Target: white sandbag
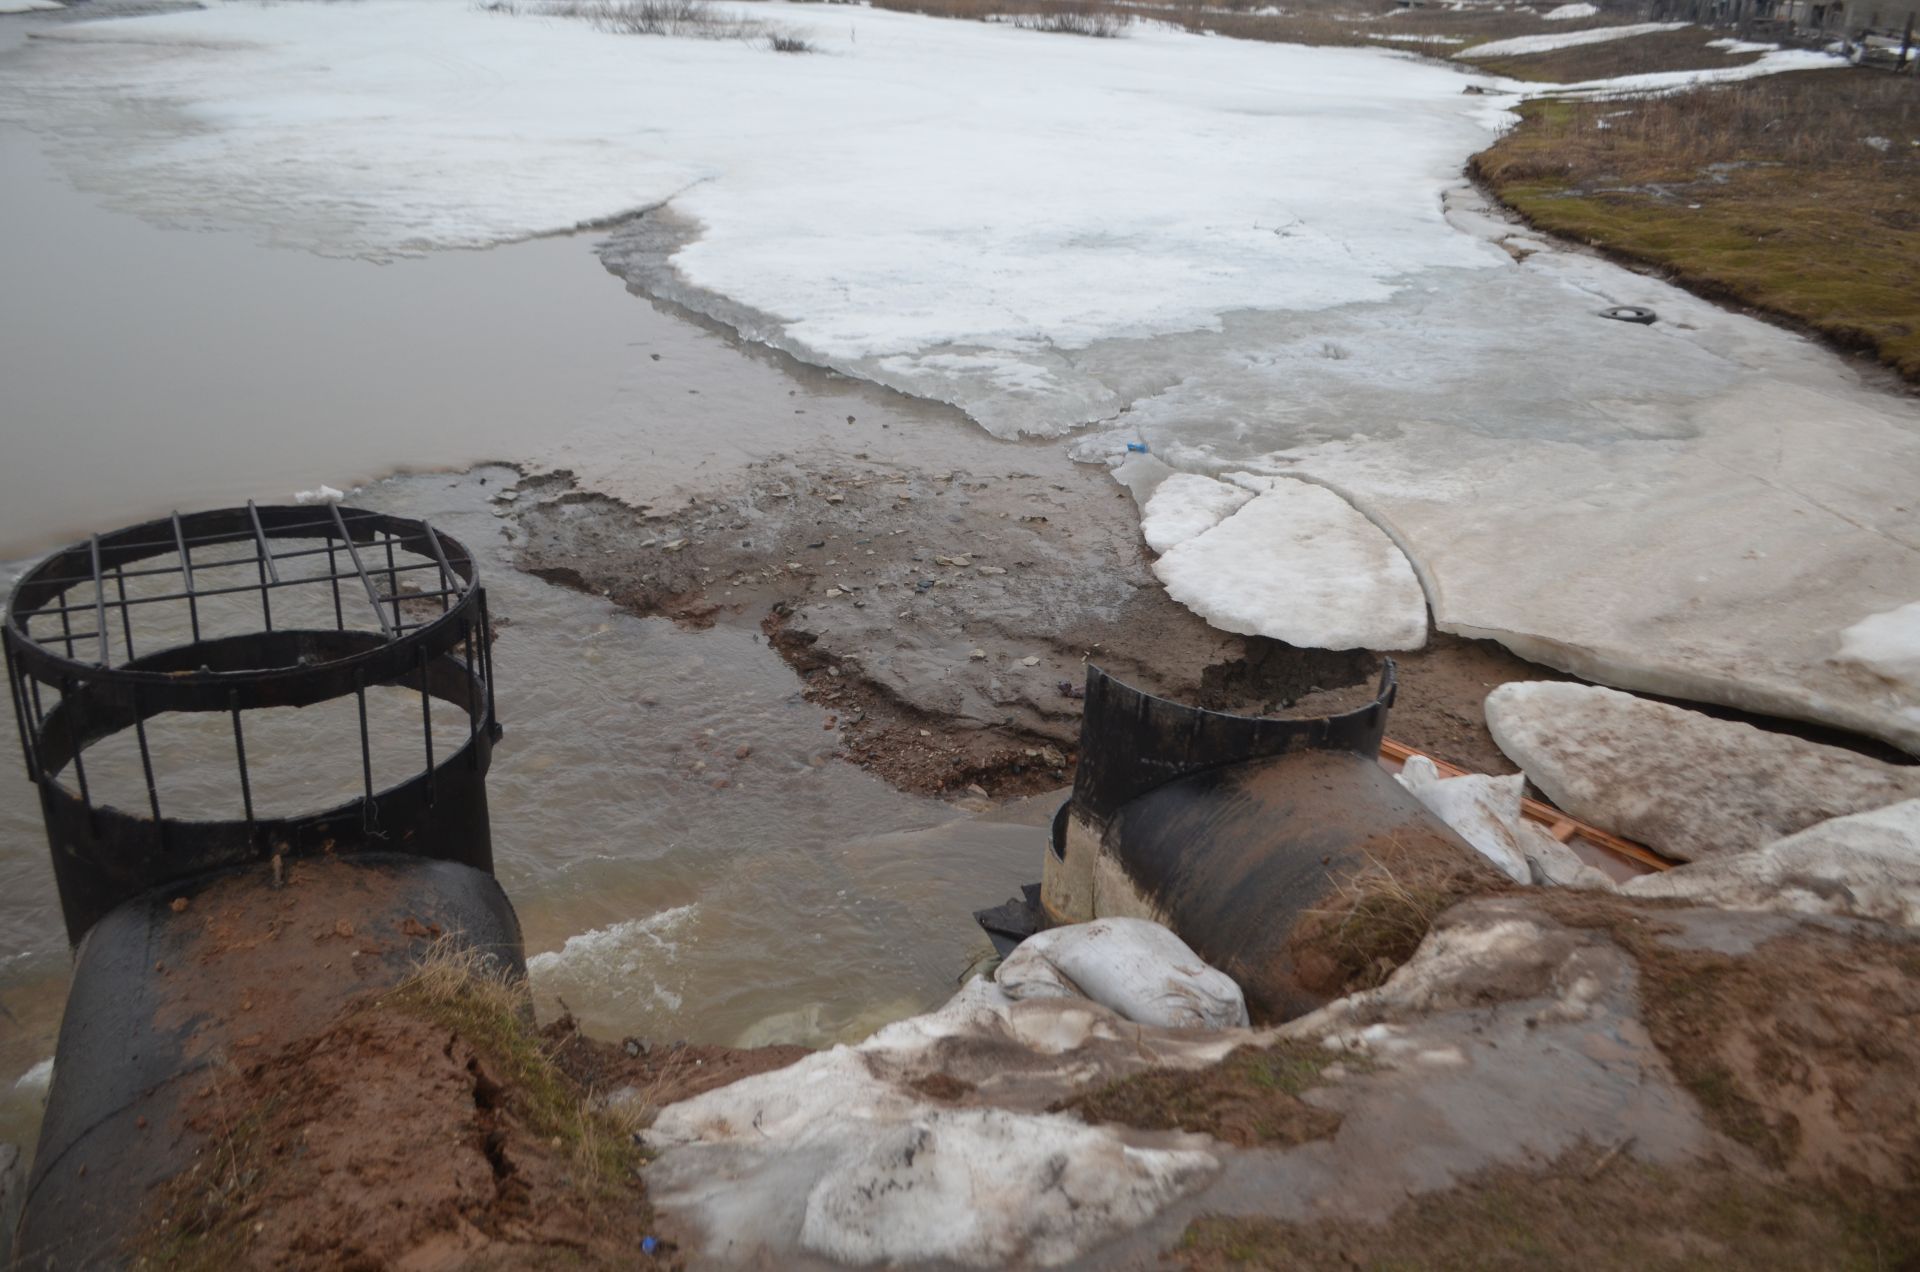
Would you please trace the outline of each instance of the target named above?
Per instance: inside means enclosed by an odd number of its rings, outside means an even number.
[[[1113,917],[1044,931],[1025,940],[995,972],[995,982],[1013,999],[1083,996],[1136,1023],[1173,1028],[1224,1028],[1248,1026],[1249,1018],[1241,990],[1230,977],[1207,964],[1174,933],[1162,925],[1143,919]]]
[[[1502,777],[1473,774],[1443,779],[1431,759],[1418,755],[1408,758],[1397,780],[1419,801],[1514,882],[1611,889],[1614,885],[1604,874],[1580,861],[1576,854],[1524,818],[1522,810],[1524,777],[1518,774]]]

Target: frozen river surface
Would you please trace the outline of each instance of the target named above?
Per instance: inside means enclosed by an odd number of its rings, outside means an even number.
[[[802,408],[932,455],[991,443],[946,402],[998,437],[1057,437],[1092,462],[1150,448],[1125,474],[1143,492],[1172,468],[1262,492],[1199,559],[1224,568],[1182,574],[1182,602],[1255,631],[1276,630],[1285,598],[1251,603],[1236,578],[1330,576],[1273,509],[1273,478],[1315,481],[1349,500],[1384,541],[1352,556],[1416,575],[1434,623],[1613,684],[1820,720],[1920,747],[1920,639],[1898,613],[1920,594],[1920,414],[1911,398],[1806,341],[1588,257],[1550,249],[1476,207],[1458,174],[1513,99],[1470,94],[1458,68],[1372,50],[1311,50],[1144,30],[1104,42],[835,6],[754,6],[819,50],[792,58],[746,42],[635,38],[438,0],[269,5],[215,2],[200,11],[110,22],[9,19],[0,79],[1,129],[7,465],[0,469],[0,539],[17,551],[128,515],[352,479],[396,465],[503,459],[566,465],[586,485],[638,502],[723,477],[728,461],[779,445]],[[750,629],[686,634],[517,577],[490,558],[510,626],[501,666],[510,734],[495,783],[503,875],[524,909],[538,973],[603,1028],[669,1029],[697,1004],[705,1037],[828,1037],[937,999],[973,939],[963,914],[1030,873],[1030,833],[906,798],[817,757],[819,720]],[[18,1071],[44,1053],[62,960],[25,784],[0,803],[1,1061]],[[763,343],[921,400],[787,368],[630,299],[561,231],[644,208],[609,256],[633,281]],[[477,479],[415,479],[369,493],[496,549]],[[710,729],[766,765],[724,792],[687,782],[677,760]],[[1598,319],[1614,303],[1656,307],[1652,328]],[[769,899],[789,897],[799,919],[766,933]]]

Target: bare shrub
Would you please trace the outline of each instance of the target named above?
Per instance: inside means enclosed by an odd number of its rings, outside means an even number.
[[[815,52],[815,46],[799,36],[774,32],[768,36],[768,45],[774,52],[800,54]]]
[[[1010,25],[1027,30],[1078,35],[1096,38],[1118,38],[1131,23],[1133,15],[1092,4],[1073,4],[1048,9],[1043,12],[1016,14],[1009,18]]]
[[[766,33],[765,24],[713,8],[706,0],[550,0],[544,5],[526,7],[518,11],[586,21],[599,31],[621,34],[656,35],[713,39],[757,39]]]

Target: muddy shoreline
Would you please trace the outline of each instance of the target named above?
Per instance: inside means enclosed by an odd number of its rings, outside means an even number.
[[[636,615],[668,618],[685,627],[754,626],[800,677],[806,698],[828,709],[840,756],[911,792],[966,799],[1018,797],[1065,785],[1072,776],[1085,666],[1091,662],[1154,693],[1230,712],[1311,716],[1347,710],[1370,697],[1385,656],[1371,651],[1319,651],[1218,631],[1169,598],[1154,577],[1132,498],[1099,468],[1008,446],[1003,465],[931,470],[854,455],[795,455],[752,464],[738,483],[675,508],[636,507],[580,488],[569,473],[531,475],[498,509],[513,526],[519,566],[545,580],[602,596]],[[1480,704],[1492,686],[1514,680],[1561,677],[1491,644],[1437,635],[1424,650],[1393,655],[1402,683],[1390,733],[1395,739],[1473,771],[1512,772],[1486,730]]]

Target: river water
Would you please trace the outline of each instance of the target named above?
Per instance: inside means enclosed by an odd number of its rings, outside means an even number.
[[[7,586],[35,551],[159,513],[416,470],[356,492],[354,503],[425,517],[475,550],[502,630],[496,653],[505,736],[489,783],[498,873],[520,912],[543,1013],[564,1002],[596,1032],[724,1042],[832,1042],[938,1003],[985,943],[968,912],[1003,899],[1036,873],[1046,801],[980,817],[896,791],[832,756],[834,735],[750,620],[693,633],[518,573],[491,497],[517,473],[478,461],[556,454],[619,469],[628,491],[683,491],[775,449],[817,444],[831,420],[840,446],[869,445],[930,460],[994,445],[953,413],[794,365],[653,308],[600,268],[588,236],[555,238],[378,266],[262,246],[238,233],[157,227],[112,207],[114,192],[76,190],[36,136],[0,123],[0,557]],[[70,967],[35,802],[10,729],[0,740],[0,1141],[31,1143]],[[279,731],[287,747],[352,747],[335,719],[321,713]],[[0,75],[32,21],[0,18]]]

